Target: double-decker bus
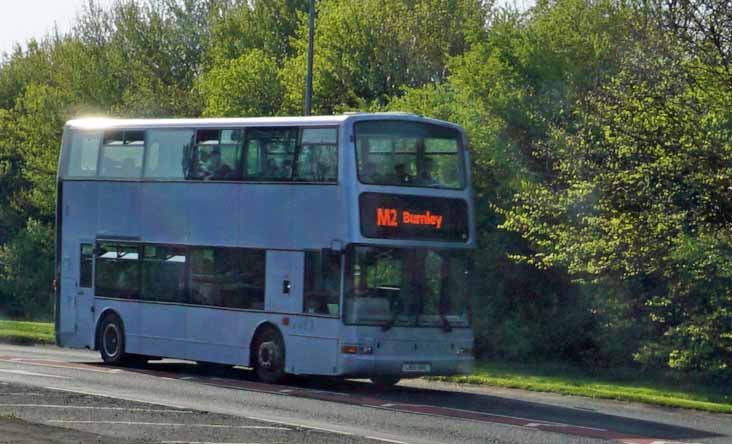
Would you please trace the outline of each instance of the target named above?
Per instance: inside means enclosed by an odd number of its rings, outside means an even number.
[[[474,213],[466,138],[460,126],[405,113],[356,114],[338,116],[261,118],[132,120],[87,118],[69,121],[65,127],[58,171],[56,255],[56,342],[61,346],[99,350],[104,361],[113,365],[167,357],[201,362],[252,367],[262,381],[279,382],[287,374],[323,375],[368,378],[378,384],[393,385],[401,378],[464,373],[471,371],[473,342],[468,305],[468,252],[475,247]]]

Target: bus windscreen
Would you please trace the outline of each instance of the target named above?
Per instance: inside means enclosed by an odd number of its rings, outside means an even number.
[[[455,189],[463,189],[465,185],[465,174],[461,152],[462,148],[462,141],[460,133],[454,129],[437,125],[405,121],[377,121],[362,121],[355,124],[357,160],[359,181],[366,184]]]
[[[392,326],[452,327],[465,327],[469,326],[467,293],[468,287],[467,255],[464,251],[452,250],[354,246],[346,256],[346,300],[345,321],[350,324],[379,325],[388,328]]]

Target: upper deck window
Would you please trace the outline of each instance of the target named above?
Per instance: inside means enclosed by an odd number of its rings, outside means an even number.
[[[459,132],[451,128],[436,125],[404,121],[366,121],[356,123],[355,128],[359,178],[362,183],[384,185],[461,189],[465,187],[465,174],[461,152],[461,137]]]
[[[185,153],[190,153],[193,141],[194,131],[187,129],[152,129],[148,131],[147,137],[148,143],[145,161],[144,175],[146,178],[165,179],[184,179],[185,175],[185,170],[188,164],[188,159]]]
[[[253,128],[248,131],[246,150],[246,179],[251,180],[274,181],[287,181],[291,180],[298,139],[298,128]]]
[[[114,130],[105,132],[100,159],[100,169],[99,176],[113,178],[141,178],[144,149],[145,132],[133,130],[124,131],[118,130]]]
[[[101,143],[102,132],[89,132],[73,131],[71,138],[67,175],[73,177],[91,177],[96,176],[98,156]]]
[[[243,133],[242,129],[202,129],[196,133],[196,143],[191,154],[190,165],[187,178],[197,180],[239,180],[241,176],[240,166],[242,153]]]
[[[247,140],[245,154],[245,180],[269,181],[335,182],[337,178],[337,128],[252,128],[247,130]]]
[[[334,128],[304,128],[302,131],[301,144],[298,153],[296,165],[293,179],[312,182],[335,182],[337,179],[337,130]]]
[[[205,181],[234,181],[336,183],[338,170],[338,132],[336,127],[256,127],[228,129],[220,128],[175,128],[171,127],[142,130],[114,129],[90,131],[73,131],[68,139],[68,158],[63,174],[67,177],[96,177],[106,179],[186,180]]]

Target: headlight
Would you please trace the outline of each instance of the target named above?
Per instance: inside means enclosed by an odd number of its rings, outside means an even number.
[[[343,344],[340,351],[344,354],[373,354],[373,347],[369,345],[357,344]]]

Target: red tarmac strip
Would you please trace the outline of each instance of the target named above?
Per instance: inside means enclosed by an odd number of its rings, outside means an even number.
[[[678,441],[640,436],[635,436],[609,430],[510,416],[498,415],[476,411],[449,408],[432,405],[397,403],[371,396],[353,395],[348,393],[301,388],[292,386],[280,386],[256,382],[176,373],[153,369],[109,368],[98,365],[60,361],[29,359],[10,356],[0,356],[0,361],[51,367],[68,368],[108,373],[126,372],[143,374],[200,383],[218,387],[275,394],[285,396],[291,396],[389,410],[407,413],[429,415],[487,422],[535,429],[547,432],[552,432],[590,438],[597,438],[629,444],[685,444]]]

